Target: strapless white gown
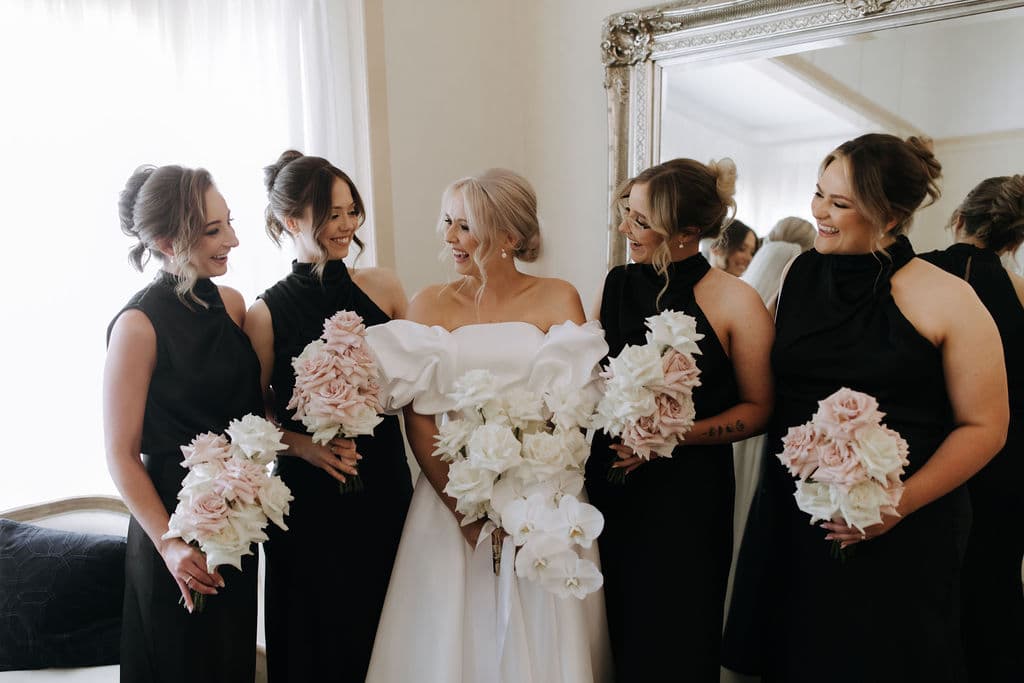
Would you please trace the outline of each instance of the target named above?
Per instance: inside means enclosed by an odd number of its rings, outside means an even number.
[[[380,621],[367,680],[371,683],[585,683],[611,680],[611,663],[603,596],[600,590],[583,599],[556,597],[536,583],[514,577],[511,539],[506,539],[499,577],[494,575],[489,541],[472,550],[463,538],[456,520],[422,474],[416,485]],[[441,415],[453,407],[447,396],[459,376],[472,369],[490,369],[502,388],[524,387],[533,390],[556,386],[593,390],[596,366],[608,350],[598,323],[556,325],[546,334],[529,323],[517,322],[467,325],[452,332],[399,320],[367,329],[368,342],[382,368],[384,408],[392,412],[411,402],[417,413]],[[599,564],[596,543],[583,555]]]

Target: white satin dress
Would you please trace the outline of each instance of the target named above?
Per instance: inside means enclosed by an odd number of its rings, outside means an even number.
[[[404,529],[376,638],[367,681],[374,683],[583,683],[611,680],[611,659],[602,591],[598,590],[583,599],[554,597],[537,583],[515,577],[512,540],[506,538],[499,577],[494,575],[490,544],[486,539],[474,550],[466,542],[455,519],[422,473],[418,479]],[[416,413],[439,416],[454,407],[448,394],[459,377],[471,369],[490,369],[503,389],[522,387],[537,391],[556,386],[593,390],[598,364],[608,351],[599,323],[555,325],[546,333],[526,322],[472,324],[450,331],[402,320],[368,328],[368,341],[382,369],[384,408],[393,413],[411,402]],[[599,564],[596,542],[583,555]]]

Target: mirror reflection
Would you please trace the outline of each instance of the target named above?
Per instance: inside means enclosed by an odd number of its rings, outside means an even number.
[[[713,61],[666,63],[663,69],[659,159],[682,157],[705,159],[732,156],[738,167],[737,216],[763,238],[782,217],[793,216],[811,220],[810,201],[821,159],[839,143],[865,132],[884,131],[903,136],[925,134],[933,138],[936,156],[943,165],[942,198],[919,213],[910,236],[917,252],[946,247],[952,239],[946,227],[952,211],[974,185],[985,177],[1017,173],[1024,153],[1024,89],[1020,88],[1019,68],[1024,59],[1024,9],[1019,8],[933,23],[872,32],[793,48],[768,55],[731,57]],[[1020,273],[1020,250],[1016,260],[1007,264]]]

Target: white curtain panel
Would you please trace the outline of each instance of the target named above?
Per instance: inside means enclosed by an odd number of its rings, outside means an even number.
[[[0,509],[65,495],[113,491],[104,466],[100,398],[106,324],[133,293],[153,277],[155,262],[141,276],[132,270],[125,255],[133,242],[119,231],[117,195],[134,168],[145,163],[207,167],[230,206],[241,244],[232,254],[230,270],[219,282],[239,288],[248,302],[287,271],[292,255],[289,245],[277,249],[264,234],[262,169],[288,147],[327,157],[351,174],[369,202],[365,152],[365,85],[360,3],[353,0],[4,0],[0,5],[0,195],[4,211],[3,264],[0,273],[4,333],[0,339],[0,376],[8,390],[2,393],[5,477],[0,478]],[[361,238],[372,244],[368,226]],[[372,252],[359,260],[372,265]]]

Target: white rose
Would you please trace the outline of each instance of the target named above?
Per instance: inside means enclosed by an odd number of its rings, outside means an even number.
[[[354,408],[350,413],[350,417],[341,425],[341,431],[346,438],[352,438],[361,435],[372,435],[375,427],[383,421],[383,417],[379,415],[372,407],[365,404]]]
[[[621,434],[628,425],[634,423],[642,417],[653,414],[657,408],[655,393],[643,387],[631,387],[617,386],[609,384],[607,392],[598,405],[595,425],[603,429],[607,434],[615,436]]]
[[[590,427],[592,418],[601,395],[596,382],[591,382],[587,386],[576,389],[561,387],[549,389],[544,396],[544,403],[552,414],[551,420],[558,427],[565,430],[581,427]]]
[[[544,400],[540,394],[521,388],[516,388],[506,393],[502,400],[504,409],[513,427],[525,429],[531,423],[547,421],[544,409]]]
[[[808,482],[801,480],[797,480],[795,497],[798,508],[804,512],[811,515],[811,524],[821,520],[832,520],[839,508],[832,488],[827,484],[816,482]]]
[[[449,462],[455,459],[466,445],[475,427],[469,421],[458,419],[444,421],[439,428],[438,434],[435,438],[436,448],[431,455],[440,457],[444,461]]]
[[[661,355],[659,349],[652,345],[645,344],[637,346],[627,344],[617,357],[609,360],[609,368],[613,374],[610,383],[626,387],[636,387],[662,381],[664,377]]]
[[[903,472],[904,461],[901,456],[897,437],[890,434],[880,428],[861,428],[857,433],[853,443],[853,450],[869,477],[883,484],[896,481]]]
[[[670,346],[682,353],[697,354],[701,353],[696,342],[704,338],[704,335],[696,332],[696,319],[681,312],[671,311],[665,311],[658,315],[649,317],[645,321],[649,331],[646,335],[647,341],[657,347],[659,354],[665,346]]]
[[[863,532],[866,527],[881,523],[882,519],[881,514],[883,510],[891,514],[895,513],[894,504],[898,501],[901,490],[894,496],[882,485],[872,480],[867,480],[850,488],[844,495],[841,491],[837,497],[840,514],[847,523]]]
[[[290,490],[278,476],[269,476],[261,488],[259,494],[259,500],[263,511],[269,520],[283,530],[289,530],[284,521],[284,516],[289,514],[290,508],[289,503],[294,499]]]
[[[564,441],[561,436],[544,432],[523,435],[522,450],[523,465],[520,469],[521,475],[525,481],[538,481],[550,478],[560,471],[564,470],[569,463]]]
[[[522,446],[509,427],[502,425],[492,425],[486,424],[476,428],[467,443],[467,458],[476,467],[487,469],[499,474],[520,464],[522,460],[520,453]]]
[[[573,468],[582,469],[589,458],[590,452],[590,445],[582,432],[577,429],[570,429],[564,430],[558,429],[554,432],[561,440],[568,466]]]
[[[455,402],[454,410],[475,410],[481,407],[486,403],[496,398],[498,394],[495,377],[488,370],[471,370],[455,381],[453,391],[447,395]]]
[[[448,480],[443,492],[467,505],[476,504],[481,504],[490,499],[497,473],[487,469],[476,466],[469,459],[453,462],[449,467]]]
[[[287,446],[281,442],[282,432],[275,426],[267,420],[252,414],[247,414],[240,420],[232,420],[226,431],[233,445],[239,448],[249,458],[260,464],[268,464],[274,460],[278,451],[286,450]]]
[[[225,544],[209,541],[203,544],[202,549],[206,556],[207,566],[207,571],[213,571],[216,567],[229,565],[241,570],[241,557],[244,555],[249,555],[253,554],[251,547],[247,544],[243,545]]]

